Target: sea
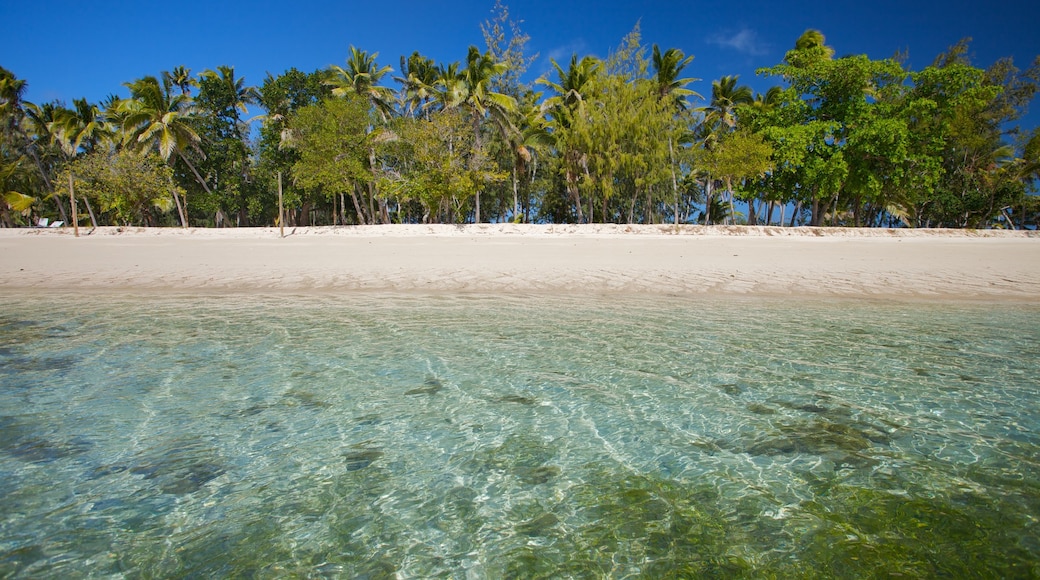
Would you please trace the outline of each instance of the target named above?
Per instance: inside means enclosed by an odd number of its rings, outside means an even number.
[[[390,578],[940,577],[1040,578],[1040,303],[625,295],[335,294],[48,293],[4,291],[0,316],[0,578],[307,577]]]

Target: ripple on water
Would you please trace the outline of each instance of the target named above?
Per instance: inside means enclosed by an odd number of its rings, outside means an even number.
[[[63,299],[12,304],[22,318],[0,318],[0,526],[0,576],[83,576],[604,577],[794,577],[949,576],[1027,577],[1040,575],[1040,414],[1036,407],[1040,310],[1029,306],[893,304],[573,297],[381,296],[314,297],[79,300],[75,313],[62,311]]]

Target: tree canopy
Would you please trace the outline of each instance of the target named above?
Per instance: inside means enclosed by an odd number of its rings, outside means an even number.
[[[893,227],[1036,228],[1040,206],[1035,191],[1040,172],[1038,129],[1017,126],[1040,85],[1040,56],[1023,71],[1009,58],[981,67],[969,60],[969,40],[959,40],[921,70],[908,70],[898,56],[881,60],[855,54],[839,57],[822,32],[810,29],[794,40],[782,61],[756,71],[777,84],[758,96],[734,74],[700,81],[692,53],[644,42],[638,25],[605,57],[575,54],[535,80],[526,74],[537,56],[527,52],[529,37],[500,0],[481,29],[486,47],[469,46],[458,62],[437,62],[418,51],[399,57],[400,71],[379,62],[377,54],[349,45],[337,64],[307,74],[294,68],[252,84],[224,63],[196,74],[182,65],[127,81],[124,94],[93,104],[84,99],[36,104],[23,100],[28,81],[0,66],[0,224],[9,227],[31,223],[43,215],[70,221],[76,187],[81,191],[91,222],[235,226],[275,224],[278,176],[284,177],[290,223],[302,225],[509,221],[649,223],[718,222]]]

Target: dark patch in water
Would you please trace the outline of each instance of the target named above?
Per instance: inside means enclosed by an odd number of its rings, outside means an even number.
[[[194,440],[177,440],[169,443],[168,447],[153,450],[139,460],[130,468],[130,472],[136,475],[142,475],[145,480],[155,480],[156,487],[163,493],[177,495],[189,494],[199,490],[202,486],[227,472],[215,450],[204,441]]]
[[[718,386],[721,391],[728,395],[735,396],[742,394],[747,391],[746,387],[736,384],[726,384]]]
[[[780,425],[775,431],[764,438],[743,444],[737,444],[733,450],[757,456],[770,456],[794,454],[808,454],[829,457],[839,464],[849,464],[855,467],[861,467],[876,464],[877,460],[862,454],[876,444],[888,444],[889,435],[875,426],[860,424],[854,426],[817,419],[809,422],[802,422]]]
[[[11,455],[19,459],[34,463],[46,463],[87,452],[90,448],[90,444],[82,440],[76,440],[65,442],[57,442],[31,436],[20,440],[13,445],[6,448]]]
[[[546,483],[561,473],[560,467],[549,465],[530,468],[523,467],[518,469],[516,474],[523,483],[530,485],[540,485]]]
[[[317,410],[330,408],[333,405],[320,399],[317,395],[306,391],[293,390],[285,394],[288,403],[293,404],[297,404],[303,407]]]
[[[543,536],[558,524],[560,520],[557,516],[551,513],[546,513],[515,526],[517,533],[528,536]]]
[[[776,414],[776,410],[769,406],[757,403],[752,403],[747,405],[747,409],[753,413],[761,415],[771,415]]]
[[[382,420],[380,416],[375,414],[368,414],[356,418],[357,423],[358,425],[369,426],[376,425],[382,423]]]
[[[424,381],[423,386],[412,389],[405,392],[405,395],[433,395],[443,389],[443,385],[440,380],[433,378],[429,378]]]
[[[518,395],[508,395],[496,399],[497,402],[510,403],[515,403],[529,406],[537,404],[537,400],[531,398]]]
[[[9,367],[16,371],[27,373],[54,372],[63,372],[73,368],[78,364],[80,358],[69,355],[56,355],[32,357],[13,355],[10,359],[4,362],[3,366]]]
[[[346,466],[347,471],[357,471],[365,468],[369,466],[375,461],[385,455],[381,450],[375,449],[362,449],[345,454]]]

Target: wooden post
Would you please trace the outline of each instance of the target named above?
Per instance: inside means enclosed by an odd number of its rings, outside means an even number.
[[[280,231],[280,237],[284,239],[284,218],[283,203],[282,180],[282,176],[280,170],[277,175],[278,175],[278,193],[279,215],[278,219],[279,223]]]
[[[69,188],[71,203],[73,228],[75,237],[79,237],[77,204],[74,193],[74,183],[72,171],[70,169],[69,176]]]

